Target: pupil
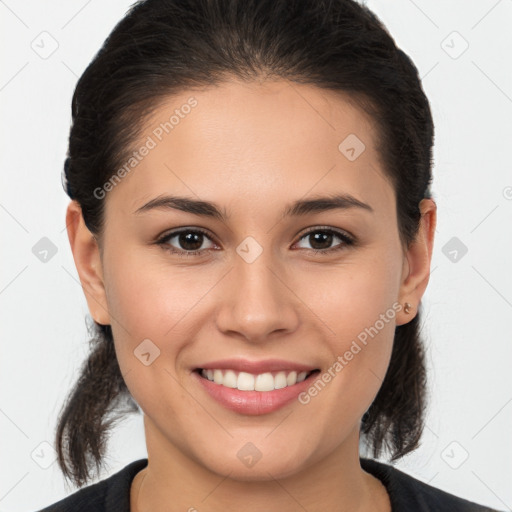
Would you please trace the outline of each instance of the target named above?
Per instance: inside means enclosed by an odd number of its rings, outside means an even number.
[[[200,248],[202,244],[202,239],[201,241],[202,234],[198,233],[188,233],[184,234],[182,233],[179,237],[179,242],[181,246],[185,249],[190,250],[196,250]],[[187,248],[187,244],[192,244],[192,247],[188,246]]]
[[[332,237],[333,235],[329,233],[315,233],[311,235],[309,235],[313,237],[314,243],[310,242],[313,248],[316,249],[323,249],[330,248],[331,243],[332,241]],[[320,244],[324,243],[324,247],[315,247],[315,243],[318,243],[316,242],[320,242]],[[326,241],[328,243],[325,245]]]

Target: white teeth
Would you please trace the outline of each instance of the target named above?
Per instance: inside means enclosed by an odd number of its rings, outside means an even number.
[[[213,373],[213,379],[216,384],[222,384],[223,382],[223,375],[221,370],[217,369],[215,369]]]
[[[296,384],[297,378],[297,372],[295,371],[293,371],[289,373],[287,377],[287,385],[290,386]]]
[[[283,388],[287,386],[287,381],[285,372],[279,372],[275,377],[275,389],[279,389]]]
[[[209,380],[221,385],[231,388],[235,388],[244,391],[249,391],[253,390],[265,392],[283,388],[294,385],[305,380],[309,372],[302,372],[298,373],[295,371],[288,372],[282,371],[278,372],[274,375],[269,372],[255,375],[245,372],[238,373],[233,370],[209,369],[205,370],[203,369],[200,374]]]
[[[240,372],[238,376],[237,384],[237,388],[240,390],[254,390],[255,383],[255,379],[253,375],[245,372]]]
[[[225,386],[232,388],[237,388],[237,377],[234,371],[232,370],[228,370],[224,375],[223,382],[221,383]]]
[[[270,391],[275,389],[274,382],[274,378],[271,373],[258,374],[255,381],[255,385],[254,389],[257,391]]]
[[[306,379],[307,372],[300,372],[297,376],[297,382],[301,382]]]

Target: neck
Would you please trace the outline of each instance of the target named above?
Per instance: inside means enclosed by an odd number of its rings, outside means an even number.
[[[359,431],[355,429],[345,442],[321,460],[309,465],[289,476],[275,479],[269,472],[264,479],[248,481],[237,480],[211,471],[173,446],[168,450],[156,449],[158,435],[147,431],[148,465],[136,477],[132,483],[130,500],[132,512],[171,512],[178,511],[201,512],[217,512],[221,510],[242,510],[249,512],[265,510],[269,512],[295,512],[302,509],[312,512],[390,512],[391,507],[386,489],[378,479],[362,470],[359,460]]]

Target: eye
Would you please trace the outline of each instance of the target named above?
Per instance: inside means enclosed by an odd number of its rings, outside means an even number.
[[[156,244],[161,246],[166,250],[174,254],[181,256],[191,256],[198,255],[212,247],[203,247],[204,239],[211,240],[209,235],[205,230],[198,228],[186,228],[178,231],[174,231],[165,235],[158,240],[157,240]],[[174,243],[170,243],[175,239]],[[178,245],[178,247],[172,244]]]
[[[351,246],[355,244],[355,239],[350,235],[344,232],[325,227],[316,227],[307,231],[299,240],[307,240],[312,245],[311,249],[305,248],[312,251],[316,254],[330,254],[335,251],[344,250],[347,246]],[[332,242],[336,238],[342,241],[342,243],[331,247]]]
[[[179,230],[168,233],[155,242],[159,246],[173,254],[186,257],[191,256],[197,256],[202,254],[209,249],[216,247],[207,231],[200,228],[184,228]],[[313,227],[300,237],[300,241],[304,240],[308,240],[313,247],[305,249],[321,255],[329,254],[346,248],[355,244],[355,239],[350,235],[345,232],[326,227]],[[331,243],[337,238],[343,242],[331,247]],[[203,246],[205,240],[209,240],[212,244],[206,247]]]

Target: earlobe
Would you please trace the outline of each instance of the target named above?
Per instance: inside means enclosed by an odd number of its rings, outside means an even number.
[[[89,311],[93,319],[98,323],[104,325],[110,324],[110,321],[103,277],[103,271],[98,244],[95,238],[85,224],[80,205],[73,199],[67,207],[66,218],[66,224],[69,240],[75,263],[80,280],[87,302]]]
[[[429,282],[431,261],[437,217],[436,212],[437,208],[435,202],[429,198],[424,198],[419,205],[421,216],[420,225],[416,239],[411,244],[407,251],[404,267],[408,271],[403,273],[402,282],[400,289],[400,301],[403,307],[406,302],[410,304],[409,313],[407,314],[404,309],[397,317],[397,326],[407,323],[414,318],[417,313],[419,304]]]

